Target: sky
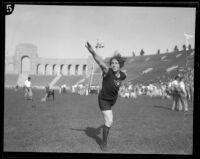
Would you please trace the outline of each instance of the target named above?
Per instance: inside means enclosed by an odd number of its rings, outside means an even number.
[[[112,56],[116,50],[123,56],[131,56],[133,51],[138,56],[142,48],[146,55],[151,54],[156,54],[159,48],[161,53],[165,53],[167,49],[171,52],[176,44],[180,50],[184,44],[186,44],[184,33],[192,35],[194,36],[188,40],[193,49],[195,41],[195,22],[196,10],[195,8],[173,7],[148,7],[96,6],[73,6],[67,5],[63,6],[49,5],[15,5],[14,11],[11,15],[7,15],[5,19],[5,51],[7,56],[13,56],[17,45],[21,43],[30,43],[36,45],[38,49],[38,56],[45,58],[69,59],[70,58],[86,58],[90,55],[85,46],[86,42],[90,42],[93,47],[98,43],[96,42],[103,43],[104,48],[98,50],[98,54],[103,58]]]

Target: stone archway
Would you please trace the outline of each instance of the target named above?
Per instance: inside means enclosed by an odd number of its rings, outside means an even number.
[[[82,75],[86,75],[87,71],[88,68],[86,64],[84,66],[83,64],[82,71]]]
[[[37,74],[40,75],[44,75],[45,73],[45,66],[42,64],[38,64],[37,67]]]
[[[31,66],[30,57],[28,56],[25,56],[21,57],[21,62],[20,73],[27,74],[29,74],[31,70]]]
[[[61,66],[61,74],[63,75],[67,75],[67,65],[63,64]]]
[[[75,75],[79,75],[79,65],[78,63],[75,67]]]
[[[34,45],[29,43],[20,43],[20,44],[16,46],[15,53],[13,57],[6,56],[5,59],[6,63],[5,64],[5,73],[17,73],[15,74],[26,73],[36,75],[38,74],[43,75],[54,75],[60,73],[63,75],[81,75],[85,74],[85,71],[87,74],[87,69],[86,65],[90,71],[91,64],[90,64],[93,59],[66,59],[60,60],[56,59],[47,59],[38,57],[37,50],[38,52],[37,46]],[[58,70],[58,66],[60,67]]]
[[[46,73],[44,74],[48,75],[52,75],[52,66],[48,64],[46,64],[45,67],[45,71]]]
[[[60,66],[58,64],[54,64],[53,67],[53,74],[56,75],[60,74]]]
[[[69,67],[67,68],[68,70],[68,75],[71,75],[71,71],[72,65],[71,64],[67,66]]]

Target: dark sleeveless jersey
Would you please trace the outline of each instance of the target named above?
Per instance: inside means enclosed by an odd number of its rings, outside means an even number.
[[[124,74],[121,70],[120,72],[120,76],[119,78],[115,76],[115,75],[112,69],[110,67],[107,74],[104,78],[104,74],[103,76],[102,87],[102,89],[100,93],[100,97],[101,99],[112,100],[116,100],[117,98],[119,89],[121,85],[121,81],[125,79],[126,77],[125,72]]]

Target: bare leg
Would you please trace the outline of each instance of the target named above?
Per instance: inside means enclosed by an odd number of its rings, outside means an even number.
[[[103,151],[106,151],[107,149],[107,140],[110,128],[112,126],[113,120],[113,114],[112,110],[105,110],[107,111],[102,111],[103,116],[105,121],[105,124],[103,128],[103,136],[102,134],[103,141],[101,147]]]
[[[184,98],[181,98],[181,102],[183,105],[183,107],[184,111],[188,111],[188,102],[186,97],[182,97]]]
[[[183,107],[182,98],[180,97],[178,97],[177,102],[178,110],[181,111],[182,111]]]
[[[29,90],[29,97],[32,101],[33,99],[33,93],[31,87]]]
[[[176,98],[174,95],[172,98],[173,101],[172,108],[170,109],[175,110],[176,104],[177,103]]]
[[[27,99],[28,95],[28,90],[29,89],[25,88],[25,93],[24,98]]]

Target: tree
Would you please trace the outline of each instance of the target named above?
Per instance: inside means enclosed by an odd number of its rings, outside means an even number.
[[[178,52],[179,50],[177,45],[175,45],[174,50],[174,52]]]
[[[145,52],[143,51],[145,50],[141,49],[140,54],[142,56],[143,56]]]
[[[183,51],[186,51],[186,46],[187,45],[183,44]]]
[[[191,48],[191,44],[188,45],[188,50],[189,50],[193,49]]]
[[[160,49],[158,49],[157,53],[159,56],[160,52]]]

